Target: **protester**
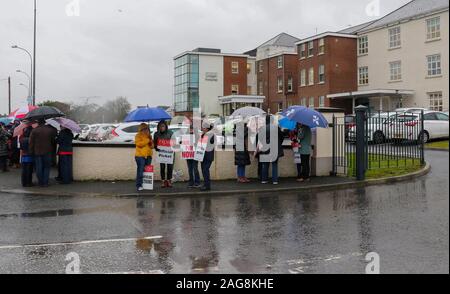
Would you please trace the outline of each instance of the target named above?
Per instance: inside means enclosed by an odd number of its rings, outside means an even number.
[[[144,191],[143,184],[143,174],[146,166],[151,165],[152,161],[153,150],[152,149],[153,145],[153,141],[151,135],[150,130],[147,124],[143,123],[139,126],[137,135],[135,137],[135,142],[136,148],[135,155],[135,159],[137,167],[136,183],[136,187],[138,191]]]
[[[51,166],[51,159],[53,148],[55,144],[56,140],[56,131],[53,127],[46,125],[44,120],[40,120],[38,123],[38,127],[34,129],[31,133],[29,141],[29,153],[34,156],[36,175],[38,179],[38,183],[40,187],[47,187],[49,184],[49,178]]]
[[[208,122],[204,121],[202,125],[202,132],[200,140],[203,142],[206,142],[206,150],[201,164],[202,174],[204,179],[204,183],[202,187],[201,186],[201,191],[211,191],[210,168],[214,160],[214,156],[215,150],[214,151],[215,137],[212,131],[212,126]]]
[[[21,163],[22,167],[21,182],[23,187],[32,187],[33,185],[32,181],[33,169],[33,156],[29,154],[29,140],[31,133],[33,129],[31,125],[30,127],[25,128],[22,135],[20,138]]]
[[[56,143],[58,144],[58,177],[55,179],[62,184],[70,184],[73,180],[73,148],[72,143],[74,136],[71,130],[66,128],[62,127],[57,137]]]
[[[0,169],[4,172],[8,172],[8,155],[9,157],[8,143],[10,136],[10,135],[7,131],[3,123],[0,123]]]
[[[12,137],[10,143],[10,167],[16,168],[20,168],[20,156],[19,139],[17,135],[16,137]],[[20,125],[20,121],[16,120],[15,120],[12,125],[11,130],[11,134],[13,134],[14,133],[14,129],[18,127]]]
[[[284,152],[282,146],[283,138],[283,134],[280,128],[273,123],[273,117],[269,115],[266,118],[266,126],[262,128],[258,131],[257,138],[257,155],[259,156],[259,160],[262,164],[261,177],[261,184],[268,184],[269,172],[269,167],[272,163],[272,182],[274,185],[278,185],[278,159],[284,156]]]
[[[299,150],[301,161],[301,166],[298,181],[301,182],[310,180],[310,165],[311,143],[311,139],[312,135],[311,130],[308,126],[299,124],[297,124],[297,138],[299,145]]]
[[[249,183],[250,181],[246,176],[246,166],[251,164],[249,151],[248,150],[248,140],[249,130],[246,124],[240,122],[236,127],[236,134],[235,157],[235,164],[237,167],[237,181],[240,183]]]
[[[158,147],[160,143],[159,140],[171,140],[172,136],[172,132],[168,129],[168,124],[164,121],[162,121],[158,123],[157,127],[157,131],[154,135],[154,139],[153,140],[155,148],[153,148],[157,151],[159,151],[159,147]],[[171,188],[172,186],[173,164],[168,164],[160,163],[160,170],[162,183],[161,187],[164,188]]]
[[[198,188],[201,186],[200,181],[200,176],[198,168],[198,163],[199,162],[194,159],[187,159],[188,174],[189,174],[188,188]],[[198,133],[199,132],[194,131],[193,124],[191,124],[190,127],[190,135],[193,136],[193,142],[197,142],[199,138]]]

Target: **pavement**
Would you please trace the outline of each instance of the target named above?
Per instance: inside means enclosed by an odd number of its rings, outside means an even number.
[[[366,256],[374,252],[379,256],[381,273],[449,273],[449,152],[427,151],[426,158],[432,167],[430,173],[422,177],[399,182],[371,186],[320,191],[293,191],[209,196],[151,197],[88,197],[31,195],[20,193],[0,193],[0,273],[66,273],[77,260],[81,273],[280,273],[292,274],[313,273],[365,273],[367,265]]]

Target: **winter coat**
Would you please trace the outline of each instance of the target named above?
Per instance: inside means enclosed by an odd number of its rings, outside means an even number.
[[[56,141],[56,129],[50,126],[46,125],[40,125],[31,132],[30,138],[29,149],[29,153],[36,156],[48,155],[54,152],[54,148]]]
[[[153,153],[152,146],[153,148],[153,141],[151,135],[143,133],[143,129],[140,128],[139,131],[135,137],[135,143],[136,147],[135,156],[138,157],[142,157],[146,158],[148,157],[152,157]]]
[[[57,138],[57,143],[59,146],[58,150],[58,154],[63,155],[70,155],[73,153],[73,149],[72,142],[74,137],[72,132],[71,131],[67,129],[62,129],[64,130],[61,130]]]
[[[7,131],[2,128],[0,128],[0,156],[8,156],[8,141],[10,137],[10,135]]]
[[[214,151],[215,138],[214,134],[211,132],[201,135],[201,136],[202,141],[205,137],[209,137],[208,138],[207,148],[203,160],[203,162],[213,162],[215,158],[215,149]]]
[[[284,136],[280,128],[275,125],[267,125],[260,129],[257,134],[256,138],[258,149],[258,156],[262,162],[267,162],[268,159],[270,163],[271,162],[275,162],[280,158],[284,156],[284,152],[282,144],[284,140]],[[261,160],[261,155],[272,155],[270,148],[271,143],[270,140],[270,134],[276,132],[279,138],[275,143],[277,146],[278,154],[272,158],[266,159],[270,156],[263,156],[263,160]],[[259,139],[265,136],[266,140]]]
[[[312,136],[311,129],[307,126],[302,126],[298,131],[297,135],[298,139],[298,143],[300,144],[299,149],[299,153],[302,155],[310,155],[311,153],[311,142]]]
[[[244,135],[240,134],[239,128],[237,128],[236,134],[236,138],[239,140],[244,139],[244,142],[239,144],[235,146],[235,157],[234,155],[235,161],[235,165],[238,166],[246,166],[251,164],[250,157],[250,155],[248,151],[248,128],[244,127]],[[238,151],[238,146],[240,150],[243,146],[245,150],[242,150]]]

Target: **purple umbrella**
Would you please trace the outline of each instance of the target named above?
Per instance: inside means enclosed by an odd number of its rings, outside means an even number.
[[[46,121],[47,123],[56,127],[55,123],[59,125],[59,126],[70,130],[74,133],[80,133],[81,131],[81,127],[75,122],[69,119],[60,117],[61,118],[58,118],[50,119]]]

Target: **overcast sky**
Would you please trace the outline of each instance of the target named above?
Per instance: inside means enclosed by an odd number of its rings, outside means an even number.
[[[36,92],[37,102],[47,99],[77,102],[83,97],[96,96],[91,102],[102,103],[106,100],[119,96],[126,96],[133,105],[170,105],[172,101],[173,69],[173,57],[179,53],[199,47],[221,48],[225,52],[241,53],[254,48],[282,31],[303,39],[318,32],[342,29],[350,25],[355,25],[377,18],[366,13],[366,6],[375,0],[135,0],[38,0],[38,22]],[[26,76],[16,72],[16,68],[28,72],[31,64],[25,52],[10,48],[14,43],[32,51],[33,0],[0,0],[0,113],[7,113],[7,83],[1,80],[10,75],[12,79],[12,92],[13,108],[26,103],[27,90],[18,84],[27,82]],[[410,0],[379,0],[381,16],[405,4]],[[79,16],[68,16],[66,6],[70,3],[76,4],[69,14],[77,14],[76,3],[79,2]]]

